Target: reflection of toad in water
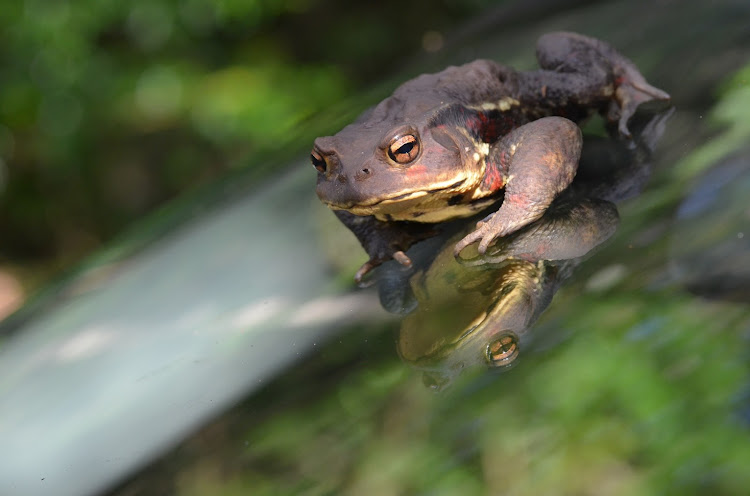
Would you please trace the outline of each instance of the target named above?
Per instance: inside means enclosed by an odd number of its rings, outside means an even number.
[[[614,202],[637,195],[648,176],[651,151],[662,132],[669,113],[653,116],[645,125],[635,126],[634,140],[601,139],[586,143],[578,179],[551,206],[540,220],[514,234],[501,239],[484,255],[464,253],[458,261],[453,256],[453,245],[473,227],[473,220],[457,226],[447,235],[424,242],[409,252],[415,264],[409,271],[392,262],[383,266],[377,276],[382,304],[391,312],[407,314],[402,323],[398,341],[398,351],[402,358],[415,368],[425,371],[425,383],[437,389],[447,385],[462,371],[473,365],[484,364],[491,368],[506,367],[514,363],[528,337],[528,330],[550,303],[555,292],[588,252],[609,238],[616,231],[618,215]]]

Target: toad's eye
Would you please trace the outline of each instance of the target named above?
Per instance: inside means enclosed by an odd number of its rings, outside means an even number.
[[[313,166],[321,173],[326,173],[327,165],[323,157],[314,149],[311,153],[311,161]]]
[[[419,153],[419,142],[416,136],[409,134],[395,138],[391,143],[388,150],[388,156],[395,162],[401,164],[406,164],[414,160]]]

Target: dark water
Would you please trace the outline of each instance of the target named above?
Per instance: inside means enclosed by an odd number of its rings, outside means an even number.
[[[389,494],[745,494],[750,486],[750,442],[748,344],[750,333],[750,151],[745,145],[750,135],[750,3],[669,1],[597,3],[517,25],[511,18],[488,14],[430,59],[421,60],[419,72],[486,56],[520,68],[533,67],[533,43],[541,33],[567,28],[607,40],[633,59],[650,82],[672,94],[675,111],[657,127],[644,118],[635,156],[610,141],[589,135],[583,162],[599,166],[615,155],[616,170],[630,172],[607,186],[607,202],[583,194],[565,201],[546,219],[571,239],[591,239],[586,249],[549,262],[508,260],[505,255],[553,250],[541,231],[526,231],[484,259],[458,265],[437,239],[417,248],[413,272],[383,267],[380,288],[357,289],[349,282],[363,256],[355,241],[313,197],[314,170],[303,160],[264,185],[239,186],[220,204],[124,260],[114,249],[94,261],[28,318],[17,322],[0,347],[0,440],[4,454],[0,470],[0,494]]]

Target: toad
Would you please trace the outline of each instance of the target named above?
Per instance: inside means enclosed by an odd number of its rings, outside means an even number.
[[[370,258],[354,276],[359,283],[366,273],[390,258],[408,266],[411,262],[405,252],[412,244],[433,234],[436,223],[472,216],[496,204],[501,206],[477,223],[476,228],[455,244],[454,255],[478,241],[478,252],[483,254],[495,239],[514,232],[540,218],[553,200],[572,182],[577,169],[582,140],[578,123],[597,112],[606,118],[614,134],[629,137],[628,121],[640,104],[654,100],[668,100],[670,95],[648,84],[633,63],[603,41],[573,33],[560,32],[543,35],[537,43],[538,70],[520,72],[488,60],[479,60],[460,66],[451,66],[439,73],[422,75],[399,86],[394,93],[333,136],[316,138],[311,155],[312,165],[318,170],[317,195],[357,237]]]

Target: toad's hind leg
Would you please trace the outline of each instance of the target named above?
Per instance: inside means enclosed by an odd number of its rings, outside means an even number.
[[[621,135],[630,136],[627,126],[628,121],[640,104],[654,100],[667,102],[670,98],[667,93],[649,84],[633,63],[604,41],[571,32],[556,32],[544,35],[538,40],[536,50],[538,62],[542,70],[522,73],[523,82],[521,100],[535,102],[541,106],[553,102],[572,116],[577,114],[576,109],[590,109],[603,105],[609,120],[617,123]]]
[[[569,185],[575,175],[581,150],[582,138],[580,130],[572,121],[559,117],[546,117],[517,128],[492,147],[487,158],[488,168],[499,167],[506,179],[504,199],[500,209],[477,224],[477,229],[458,242],[454,251],[457,256],[469,244],[479,241],[478,251],[483,254],[497,237],[504,236],[540,218],[557,195]]]

